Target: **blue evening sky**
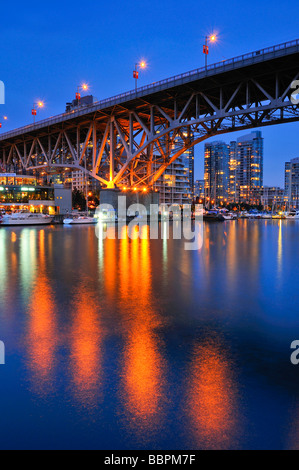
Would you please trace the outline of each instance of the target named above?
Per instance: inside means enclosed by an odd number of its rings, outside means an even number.
[[[0,108],[0,116],[7,115],[10,119],[3,124],[2,132],[27,124],[32,121],[31,110],[34,100],[43,99],[47,106],[38,112],[38,120],[64,112],[66,102],[74,98],[76,87],[84,81],[88,82],[95,97],[102,99],[134,88],[132,73],[135,62],[143,58],[148,62],[149,68],[140,75],[139,86],[143,85],[205,65],[202,51],[203,37],[214,31],[219,34],[219,44],[211,46],[210,62],[215,62],[268,46],[299,38],[298,18],[299,8],[298,1],[254,0],[207,1],[197,0],[180,1],[176,0],[87,1],[67,0],[37,1],[27,1],[1,2],[1,41],[0,78],[6,84],[6,104]],[[283,185],[284,161],[299,156],[298,141],[298,123],[262,129],[265,140],[265,184]],[[203,176],[203,144],[196,147],[196,179]],[[237,134],[229,134],[221,138],[228,142],[235,138]]]

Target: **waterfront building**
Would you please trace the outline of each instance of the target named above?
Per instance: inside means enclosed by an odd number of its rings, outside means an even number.
[[[237,181],[237,170],[238,166],[237,153],[237,142],[233,140],[230,144],[229,149],[229,175],[228,196],[229,202],[237,202],[239,198],[239,195],[237,189],[238,188]]]
[[[259,205],[261,201],[263,182],[263,139],[260,131],[255,131],[241,137],[237,141],[232,141],[229,145],[222,141],[211,142],[205,145],[205,194],[207,203],[211,205],[218,205],[226,202],[245,203],[255,205]]]
[[[159,191],[160,197],[160,204],[169,206],[172,205],[177,204],[181,206],[189,204],[192,204],[194,196],[194,146],[186,151],[171,164],[157,181],[154,186],[154,189]],[[182,129],[181,136],[178,135],[173,144],[172,151],[179,151],[185,143],[184,140],[189,139],[194,139],[193,134],[188,134],[186,130]]]
[[[169,206],[175,204],[182,205],[186,204],[191,203],[191,189],[189,185],[188,177],[186,171],[185,164],[183,161],[182,157],[180,157],[168,167],[163,174],[157,181],[154,186],[155,189],[158,190],[160,197],[160,204]]]
[[[265,210],[269,210],[274,211],[280,209],[284,209],[285,206],[284,189],[279,187],[271,187],[265,186],[262,190],[261,202]]]
[[[23,175],[19,175],[12,173],[0,173],[0,210],[24,210],[36,213],[46,213],[52,215],[69,213],[72,209],[72,197],[71,190],[66,188],[62,185],[42,186],[39,185],[35,176]]]
[[[299,209],[299,158],[295,158],[285,163],[285,196],[287,203],[288,209]]]
[[[261,200],[261,192],[263,185],[263,139],[261,131],[255,131],[241,137],[235,142],[230,142],[230,196],[229,198],[231,202],[241,202],[249,204],[260,204]]]
[[[204,166],[205,172],[204,176],[205,186],[205,194],[206,204],[212,206],[226,203],[228,197],[229,175],[229,146],[225,143],[221,141],[217,141],[205,144],[205,159]]]
[[[89,175],[85,176],[85,175],[84,171],[80,170],[73,172],[72,171],[71,178],[70,178],[72,190],[77,190],[85,194],[86,188],[86,184],[87,186],[87,191],[90,192],[94,193],[98,193],[100,189],[100,183],[94,178]]]
[[[194,186],[194,195],[195,199],[199,199],[199,200],[203,201],[205,197],[205,191],[204,187],[205,185],[204,180],[196,180]]]

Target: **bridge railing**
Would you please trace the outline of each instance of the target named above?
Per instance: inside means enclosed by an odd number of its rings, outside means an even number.
[[[177,82],[196,75],[202,75],[203,77],[210,72],[217,72],[217,70],[231,66],[233,68],[242,64],[247,65],[250,60],[255,62],[259,60],[263,61],[266,55],[273,54],[273,58],[278,57],[287,53],[287,50],[293,47],[299,47],[299,39],[295,40],[252,52],[219,62],[203,67],[156,82],[144,86],[137,89],[122,93],[112,97],[97,101],[90,105],[83,106],[78,109],[70,112],[66,112],[37,122],[37,123],[28,125],[0,135],[0,140],[5,140],[6,138],[15,136],[28,130],[34,130],[44,126],[54,124],[60,122],[67,117],[78,117],[88,112],[92,112],[107,106],[107,104],[115,105],[117,101],[137,98],[140,93],[151,91],[164,85],[167,85]]]

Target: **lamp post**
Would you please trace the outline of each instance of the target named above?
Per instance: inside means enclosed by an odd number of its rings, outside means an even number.
[[[81,99],[81,95],[80,90],[87,91],[89,88],[87,84],[82,84],[84,85],[80,85],[77,87],[76,98],[78,105],[79,108],[79,104]]]
[[[9,118],[7,116],[3,116],[3,120],[5,121]],[[2,122],[0,122],[0,130],[2,127]]]
[[[203,47],[203,52],[205,55],[205,68],[207,72],[208,59],[209,51],[209,43],[214,43],[217,41],[217,37],[214,33],[213,35],[207,36],[205,38],[205,43]]]
[[[145,69],[146,67],[146,63],[145,61],[141,61],[138,65],[138,63],[135,64],[135,70],[133,72],[133,77],[135,80],[135,90],[137,93],[137,84],[139,76],[140,69]]]
[[[37,109],[40,108],[44,107],[44,103],[42,101],[38,101],[38,102],[33,104],[32,113],[32,115],[34,119],[34,124],[35,122],[37,113]]]

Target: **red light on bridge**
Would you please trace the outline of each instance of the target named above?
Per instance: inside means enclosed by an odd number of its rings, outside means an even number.
[[[203,53],[207,55],[209,54],[209,46],[204,45],[203,48]]]
[[[133,72],[133,77],[134,79],[138,79],[139,77],[139,72],[135,70]]]
[[[78,102],[81,98],[81,94],[80,93],[76,93],[76,100],[78,100]]]
[[[32,109],[32,115],[35,116],[37,115],[37,113],[36,109]]]

